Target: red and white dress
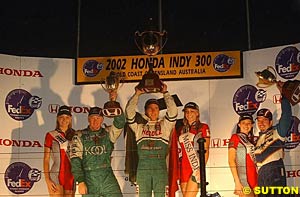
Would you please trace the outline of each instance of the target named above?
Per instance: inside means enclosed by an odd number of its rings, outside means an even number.
[[[55,130],[47,133],[45,137],[45,142],[44,146],[50,148],[51,160],[52,158],[53,163],[50,169],[50,176],[51,180],[55,182],[55,184],[62,185],[65,190],[73,190],[74,188],[74,178],[71,172],[71,166],[69,157],[67,152],[69,143],[67,139],[65,138],[65,134],[66,133]]]
[[[199,162],[199,158],[198,151],[199,149],[197,141],[200,138],[206,138],[210,137],[209,125],[197,121],[190,126],[182,126],[177,129],[174,129],[171,136],[171,143],[169,159],[169,197],[175,197],[175,194],[178,189],[178,179],[181,183],[188,182],[193,173],[193,169],[191,165],[191,161],[189,161],[188,156],[186,149],[191,149],[191,146],[195,150],[191,152],[197,152],[197,162]],[[193,163],[195,160],[193,155],[193,157]]]
[[[257,181],[257,169],[255,164],[254,149],[255,146],[250,142],[246,134],[242,133],[237,133],[239,134],[233,134],[230,139],[228,148],[235,148],[236,150],[236,159],[238,175],[243,186],[247,186],[253,189],[253,188],[257,186],[258,182]]]

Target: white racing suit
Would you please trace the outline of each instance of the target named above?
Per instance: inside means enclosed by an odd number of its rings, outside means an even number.
[[[127,120],[129,124],[129,126],[133,131],[135,133],[138,151],[138,155],[137,180],[137,184],[139,196],[152,196],[152,190],[153,190],[155,197],[160,196],[165,196],[166,192],[168,192],[167,188],[168,186],[168,176],[166,162],[166,158],[168,151],[168,145],[170,133],[175,125],[176,121],[177,113],[177,107],[172,96],[168,92],[164,94],[164,99],[167,107],[167,111],[165,115],[162,120],[150,121],[149,118],[144,115],[143,118],[147,120],[147,124],[139,124],[135,122],[136,112],[135,110],[137,106],[138,100],[138,96],[134,95],[128,102],[126,109]]]

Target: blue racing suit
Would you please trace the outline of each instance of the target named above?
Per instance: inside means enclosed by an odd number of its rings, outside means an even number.
[[[282,97],[281,107],[282,113],[278,124],[269,128],[268,130],[264,131],[260,131],[259,136],[255,149],[255,153],[256,161],[258,168],[258,187],[269,186],[286,186],[286,178],[285,169],[283,161],[284,151],[284,144],[286,140],[286,136],[291,123],[292,117],[291,105],[288,100],[284,97]],[[278,194],[278,196],[282,196],[282,194]],[[277,196],[275,194],[271,196]],[[264,194],[259,196],[265,196]]]

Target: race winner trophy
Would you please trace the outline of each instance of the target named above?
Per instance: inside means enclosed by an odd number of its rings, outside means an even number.
[[[155,93],[160,92],[163,85],[158,75],[153,70],[153,59],[152,57],[162,50],[162,49],[166,43],[167,39],[167,32],[165,31],[161,32],[155,31],[145,31],[141,33],[137,31],[135,33],[135,42],[140,51],[145,54],[149,56],[149,68],[148,72],[143,75],[142,79],[139,83],[137,87],[139,89],[143,89],[148,93]]]
[[[109,94],[113,91],[117,91],[117,90],[120,86],[120,80],[116,73],[112,71],[111,71],[104,81],[102,81],[101,85],[105,91],[109,93]],[[103,115],[110,118],[121,115],[122,113],[122,109],[119,102],[116,101],[112,99],[109,100],[111,101],[109,101],[104,104],[103,111]]]
[[[300,81],[298,80],[292,80],[294,81],[289,80],[285,82],[282,88],[282,93],[289,101],[292,105],[295,105],[300,102]],[[274,68],[270,66],[267,67],[267,68],[262,71],[255,72],[259,80],[257,84],[256,85],[261,88],[266,88],[278,83],[279,81],[276,80],[277,78],[276,72]]]

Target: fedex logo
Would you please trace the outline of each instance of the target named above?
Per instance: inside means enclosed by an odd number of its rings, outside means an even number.
[[[222,65],[216,64],[215,63],[215,68],[218,69],[229,69],[230,67],[230,65],[226,64],[220,64]]]
[[[8,187],[19,188],[31,188],[31,182],[29,181],[24,180],[26,179],[19,179],[19,181],[13,181],[12,179],[8,179],[7,181],[7,185]]]
[[[278,67],[278,71],[279,75],[281,73],[288,73],[292,72],[299,71],[299,65],[295,64],[290,64],[288,65],[290,66],[286,67],[282,65],[279,65]]]
[[[92,70],[94,69],[90,70],[85,68],[84,71],[85,74],[97,74],[97,70]]]
[[[8,110],[7,108],[8,113],[17,114],[29,115],[33,112],[31,111],[32,109],[30,108],[25,107],[27,106],[21,106],[17,108],[13,107],[13,105],[8,105]]]
[[[235,107],[236,111],[244,111],[253,109],[257,109],[258,107],[257,103],[253,103],[252,101],[247,101],[245,105],[242,104],[238,102],[235,104]]]

